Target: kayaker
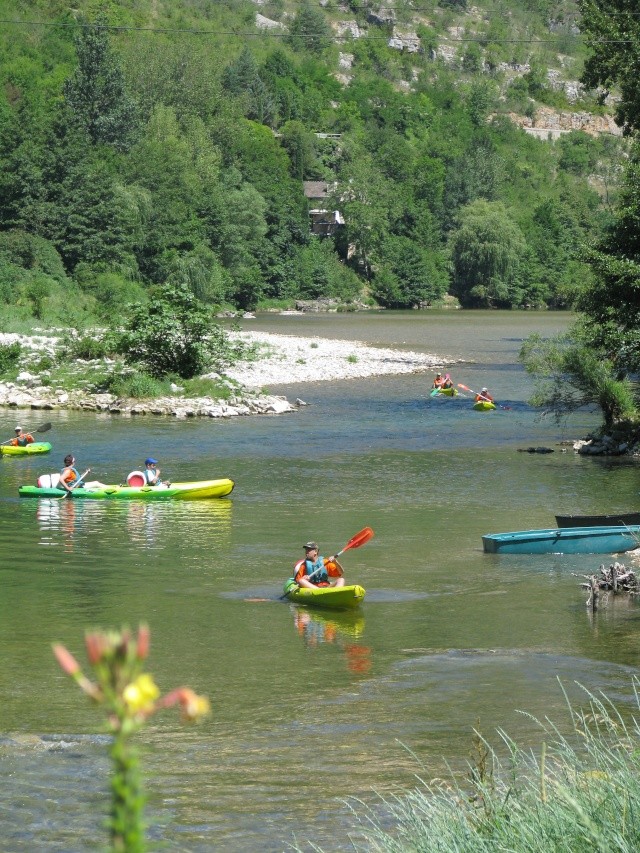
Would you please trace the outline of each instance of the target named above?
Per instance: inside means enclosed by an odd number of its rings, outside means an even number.
[[[62,469],[58,483],[56,487],[70,494],[76,488],[82,488],[84,487],[92,489],[104,488],[106,486],[99,481],[83,482],[84,478],[92,469],[87,469],[81,476],[75,466],[75,458],[71,453],[64,457],[64,468]]]
[[[345,585],[345,581],[342,568],[335,557],[324,558],[319,555],[319,545],[311,540],[304,545],[305,555],[294,567],[294,579],[299,586],[310,588],[322,586],[331,586],[340,587]],[[329,577],[336,578],[335,583],[331,584]]]
[[[163,483],[163,482],[160,476],[160,470],[158,467],[158,461],[154,458],[150,457],[145,460],[145,469],[144,473],[145,479],[147,485],[156,486],[163,485],[170,486],[170,482]]]
[[[489,393],[486,387],[483,387],[480,393],[476,394],[475,402],[494,402],[493,397]]]
[[[435,377],[432,387],[432,389],[439,389],[443,387],[445,381],[443,376],[441,372],[438,372]]]
[[[11,440],[10,444],[13,446],[25,447],[29,444],[34,442],[34,438],[31,434],[23,432],[22,427],[18,425],[15,428],[15,437]]]
[[[444,389],[452,389],[454,386],[449,374],[447,373],[444,378],[444,379],[443,383],[441,387]]]

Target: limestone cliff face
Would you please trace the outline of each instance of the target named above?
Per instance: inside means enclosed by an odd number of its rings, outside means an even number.
[[[521,127],[528,133],[544,139],[551,138],[556,138],[565,133],[580,130],[595,136],[602,134],[608,134],[616,136],[622,136],[622,130],[615,122],[611,116],[605,115],[596,115],[586,112],[557,111],[547,107],[538,107],[533,118],[513,113],[508,114],[510,119]]]

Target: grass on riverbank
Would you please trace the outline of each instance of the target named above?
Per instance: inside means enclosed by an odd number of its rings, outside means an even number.
[[[589,700],[587,711],[569,708],[574,732],[567,738],[552,722],[536,720],[543,734],[538,750],[523,750],[503,732],[498,733],[507,751],[507,758],[502,760],[482,736],[476,735],[474,760],[466,785],[436,779],[403,796],[383,799],[378,808],[372,808],[357,800],[350,804],[362,832],[359,839],[352,839],[353,849],[378,853],[494,853],[501,851],[528,853],[615,851],[633,853],[640,849],[640,722],[626,723],[611,701],[584,690]],[[634,678],[635,704],[640,708],[638,684]]]

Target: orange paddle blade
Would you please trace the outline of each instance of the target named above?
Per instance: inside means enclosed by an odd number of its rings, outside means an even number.
[[[467,386],[461,383],[458,383],[458,387],[470,392],[473,393],[471,389]]]
[[[374,531],[369,527],[365,527],[365,528],[353,536],[345,546],[339,553],[340,554],[344,553],[347,550],[360,547],[371,539],[374,535]]]

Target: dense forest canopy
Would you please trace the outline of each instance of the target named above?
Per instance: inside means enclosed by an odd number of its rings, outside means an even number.
[[[5,318],[34,318],[80,325],[119,315],[127,303],[148,299],[160,285],[187,286],[204,306],[248,309],[321,296],[398,308],[439,304],[448,295],[471,307],[573,307],[591,278],[582,249],[601,237],[610,222],[628,143],[616,134],[595,131],[608,112],[600,96],[611,75],[588,65],[591,89],[578,84],[586,53],[574,0],[499,0],[482,9],[463,0],[397,0],[393,3],[274,0],[208,0],[52,3],[0,0],[2,89],[0,93],[0,300]],[[593,125],[548,137],[528,134],[522,128],[541,115],[590,115]],[[327,210],[322,228],[313,230],[309,209]],[[304,193],[310,182],[326,187],[321,200]]]

